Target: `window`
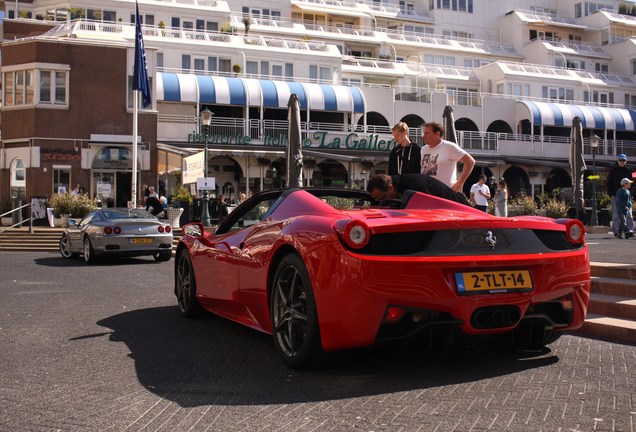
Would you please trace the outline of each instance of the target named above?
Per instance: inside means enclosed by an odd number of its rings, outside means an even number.
[[[110,11],[104,10],[103,13],[103,21],[106,22],[116,22],[117,20],[115,11]],[[147,14],[147,18],[145,22],[150,25],[154,25],[154,18],[152,15],[148,16]],[[148,18],[148,17],[152,17],[152,24],[149,23]]]
[[[231,61],[231,59],[219,59],[219,71],[222,72],[231,72],[232,68]]]
[[[326,67],[314,65],[310,65],[310,80],[331,80],[331,67]]]
[[[256,61],[246,61],[246,74],[258,75],[258,62]]]
[[[3,74],[3,97],[5,106],[30,105],[40,104],[51,105],[66,105],[68,97],[68,71],[60,71],[41,69],[31,69],[27,70],[22,70],[8,71]]]
[[[52,186],[53,188],[52,193],[65,193],[70,191],[70,174],[71,166],[53,166],[53,179]]]
[[[195,58],[194,61],[194,71],[197,72],[204,72],[205,70],[205,59],[199,58]]]
[[[182,62],[181,69],[182,67],[182,72],[186,73],[190,71],[191,67],[191,56],[186,54],[185,54],[183,55],[182,56]]]
[[[456,11],[463,12],[473,13],[473,0],[437,0],[437,9],[444,9]],[[429,5],[430,9],[433,9],[433,2],[430,0]]]
[[[609,66],[608,64],[600,63],[596,63],[595,66],[595,71],[598,73],[608,73],[609,71]]]
[[[632,59],[630,63],[631,67],[631,74],[636,74],[636,59]]]
[[[542,86],[542,97],[549,100],[554,102],[567,101],[574,101],[574,88],[554,87]]]
[[[207,21],[206,24],[206,29],[207,31],[216,32],[220,29],[219,28],[218,22]]]
[[[269,75],[270,73],[270,65],[269,61],[261,61],[260,64],[260,71],[261,75]]]
[[[283,77],[283,66],[281,65],[272,65],[272,76],[275,78],[279,78]]]
[[[285,76],[288,78],[293,78],[294,76],[293,64],[291,63],[285,63]]]
[[[526,97],[530,95],[530,88],[529,84],[511,83],[507,83],[507,94],[514,96],[521,97]]]
[[[131,74],[128,78],[128,90],[127,105],[128,109],[132,110],[133,108],[134,92],[132,87],[133,85],[133,77]],[[138,99],[138,110],[152,110],[152,103],[146,107],[143,107],[143,103],[141,94]],[[153,89],[153,78],[149,77],[150,84],[150,88]],[[151,93],[152,100],[154,101],[154,94]]]
[[[14,159],[10,166],[10,179],[11,195],[17,198],[23,199],[25,194],[26,180],[26,169],[24,163],[21,159]]]
[[[577,3],[574,5],[575,11],[575,19],[577,18],[581,18],[582,16],[582,7],[581,3]]]
[[[164,67],[164,56],[162,52],[157,52],[156,59],[157,64],[157,68],[159,69]]]
[[[208,71],[212,72],[216,72],[218,69],[218,58],[214,56],[210,56],[209,58],[208,56]]]
[[[180,28],[181,26],[180,22],[180,18],[178,17],[172,17],[171,20],[171,26],[174,28]]]
[[[626,106],[631,108],[636,107],[636,95],[625,94],[625,104]]]

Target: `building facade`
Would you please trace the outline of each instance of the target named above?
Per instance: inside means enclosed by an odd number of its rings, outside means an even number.
[[[133,142],[137,142],[138,185],[154,185],[166,197],[183,181],[184,158],[202,151],[207,139],[209,176],[216,178],[217,192],[233,199],[241,194],[284,185],[287,135],[287,103],[292,92],[300,96],[305,184],[317,186],[363,186],[369,176],[386,171],[389,150],[395,145],[389,129],[400,120],[408,123],[412,140],[422,144],[421,129],[426,121],[440,121],[445,106],[453,106],[458,142],[475,157],[477,165],[465,188],[483,172],[493,179],[505,177],[513,193],[531,194],[572,185],[568,164],[572,119],[578,115],[584,124],[584,155],[592,166],[591,137],[599,138],[593,159],[600,169],[612,164],[621,152],[636,157],[636,37],[633,4],[611,0],[591,2],[573,0],[501,1],[491,0],[348,1],[304,0],[253,2],[198,0],[163,1],[139,0],[152,92],[152,105],[140,109],[138,136],[133,140],[134,0],[63,2],[33,0],[5,3],[2,51],[2,143],[0,149],[0,202],[16,197],[45,196],[77,186],[113,205],[125,205],[131,198]],[[202,128],[198,114],[206,108],[215,113],[210,128]]]

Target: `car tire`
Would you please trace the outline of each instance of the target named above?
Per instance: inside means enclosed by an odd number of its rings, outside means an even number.
[[[175,293],[180,311],[183,316],[189,318],[194,318],[199,317],[203,314],[203,310],[196,297],[196,280],[190,256],[187,249],[182,249],[177,256],[175,270]]]
[[[68,259],[77,258],[79,254],[70,251],[70,241],[68,237],[69,236],[63,235],[59,242],[59,250],[62,257]]]
[[[295,369],[304,369],[321,364],[325,359],[325,354],[322,348],[316,306],[309,274],[300,256],[291,253],[283,258],[276,270],[271,289],[271,310],[272,330],[276,349],[285,364],[289,367]]]
[[[89,264],[92,264],[96,262],[96,259],[93,247],[88,236],[87,235],[84,239],[83,246],[83,253],[84,261]]]
[[[153,254],[153,258],[157,261],[169,261],[172,256],[172,250],[168,251],[157,252]]]

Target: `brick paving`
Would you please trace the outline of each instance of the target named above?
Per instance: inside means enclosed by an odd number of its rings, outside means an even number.
[[[543,351],[536,352],[481,348],[459,349],[443,354],[427,352],[408,353],[392,348],[360,350],[330,368],[305,372],[291,371],[278,359],[270,337],[211,315],[201,320],[184,320],[178,313],[171,290],[172,262],[156,263],[151,259],[133,259],[93,266],[61,260],[54,253],[0,253],[0,290],[0,431],[366,431],[634,431],[636,427],[636,347],[566,335]]]

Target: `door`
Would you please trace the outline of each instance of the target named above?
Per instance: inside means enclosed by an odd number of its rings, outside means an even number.
[[[115,207],[116,179],[116,171],[93,171],[93,194],[102,202],[102,206],[107,207]]]
[[[129,201],[131,201],[132,179],[132,172],[116,172],[116,185],[115,202],[117,207],[127,207]]]

